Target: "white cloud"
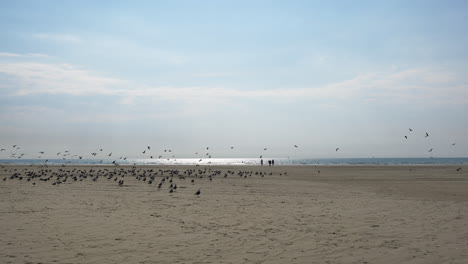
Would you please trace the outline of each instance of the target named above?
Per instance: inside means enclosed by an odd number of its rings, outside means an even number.
[[[6,57],[23,58],[48,58],[49,56],[45,54],[31,53],[21,54],[17,53],[1,52],[0,53],[0,57]]]
[[[138,99],[151,100],[220,100],[226,100],[243,98],[300,100],[306,98],[323,102],[341,100],[348,100],[428,104],[433,103],[451,104],[456,103],[467,103],[468,97],[468,88],[464,76],[455,72],[433,69],[411,69],[400,71],[361,74],[352,79],[323,86],[306,88],[268,89],[260,90],[231,89],[220,87],[157,87],[142,85],[129,81],[101,76],[97,73],[68,64],[34,63],[0,63],[0,74],[5,75],[0,81],[0,87],[11,85],[15,95],[48,94],[90,95],[111,95],[121,97],[121,103],[132,104]]]
[[[91,72],[68,64],[25,63],[0,63],[0,73],[5,74],[7,80],[15,81],[15,95],[46,94],[62,94],[81,95],[104,94],[110,95],[114,93],[116,88],[128,82],[119,79],[102,77]]]

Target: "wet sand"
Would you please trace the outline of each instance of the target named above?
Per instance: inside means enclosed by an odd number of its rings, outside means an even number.
[[[70,179],[63,183],[52,185],[53,181],[41,181],[37,178],[27,180],[26,172],[39,171],[38,167],[5,165],[0,170],[0,263],[323,263],[468,263],[468,166],[441,166],[302,166],[212,166],[211,170],[219,170],[220,174],[209,179],[209,172],[195,176],[171,177],[178,187],[173,193],[169,193],[169,182],[165,182],[159,190],[157,186],[163,176],[157,175],[153,184],[135,179],[145,170],[159,170],[178,169],[181,173],[187,169],[202,169],[206,167],[184,166],[139,166],[136,175],[125,174],[123,187],[112,179],[100,177],[94,181],[89,177],[76,182]],[[89,171],[92,167],[81,166],[69,167],[48,167],[55,173],[62,169],[70,175],[77,174],[73,169]],[[93,169],[126,170],[132,167],[98,166]],[[252,175],[237,176],[238,171],[253,171]],[[10,178],[15,172],[22,174],[22,179]],[[202,192],[199,197],[194,194],[199,188]],[[235,172],[224,177],[228,170]]]

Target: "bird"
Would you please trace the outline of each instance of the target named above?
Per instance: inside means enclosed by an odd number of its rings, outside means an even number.
[[[293,146],[296,148],[298,148],[298,146],[296,145]]]
[[[339,149],[340,148],[336,148],[335,152],[336,150],[336,153]]]
[[[426,138],[430,136],[429,135],[426,131],[426,135],[425,136]]]
[[[234,147],[229,147],[232,149],[234,149]]]
[[[427,152],[432,152],[433,150],[433,148],[432,148]]]
[[[150,146],[147,146],[148,150],[150,150]]]
[[[265,152],[267,149],[268,148],[264,148]]]
[[[409,138],[405,135],[405,137],[404,135],[405,139]]]
[[[452,143],[451,146],[455,146],[456,144],[457,143]]]
[[[42,151],[38,153],[43,154],[44,154],[44,151]]]
[[[112,154],[113,153],[109,153],[108,156],[111,156]]]
[[[141,153],[145,154],[146,152],[146,150],[145,150]]]
[[[410,127],[409,130],[411,133],[413,131]]]
[[[458,169],[457,167],[457,172],[463,169],[460,167]]]
[[[201,194],[201,190],[199,188],[198,191],[194,194],[198,196]]]
[[[5,151],[5,149],[1,149],[0,151]]]

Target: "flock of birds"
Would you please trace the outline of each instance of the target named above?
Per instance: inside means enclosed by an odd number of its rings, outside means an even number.
[[[99,160],[101,164],[106,160],[112,160],[112,164],[118,166],[123,161],[127,161],[129,157],[121,156],[117,159],[114,159],[113,152],[105,152],[103,148],[99,148],[98,150],[90,153],[91,156],[85,157],[83,155],[73,154],[68,150],[61,151],[56,153],[49,154],[48,157],[55,156],[54,160],[61,159],[64,161],[62,165],[65,166],[65,163],[72,163],[72,160],[91,159]],[[152,148],[148,145],[141,153],[150,159],[162,159],[178,161],[172,149],[165,149],[160,151],[164,154],[155,155],[151,152]],[[16,153],[23,149],[19,146],[14,144],[10,150],[10,159],[22,159],[26,158],[39,159],[43,159],[43,156],[47,153],[44,151],[39,151],[36,156],[23,153]],[[211,159],[213,155],[211,151],[210,152],[210,147],[206,147],[203,151],[198,151],[194,153],[198,158],[199,163],[207,159]],[[49,162],[49,158],[43,160],[45,165]],[[8,150],[5,148],[1,148],[1,152]],[[233,151],[234,147],[232,146],[228,148]],[[263,151],[267,151],[269,148],[263,148]],[[263,154],[258,157],[261,159],[263,158]],[[296,144],[293,148],[299,148]],[[205,153],[202,157],[199,156]],[[209,164],[212,162],[208,162]]]
[[[125,186],[125,180],[132,176],[138,182],[145,183],[156,186],[157,191],[167,187],[168,193],[175,193],[180,187],[177,185],[187,183],[186,179],[190,179],[190,184],[195,185],[196,180],[207,179],[211,182],[214,178],[221,177],[225,178],[235,175],[245,178],[256,176],[263,177],[267,175],[272,175],[272,172],[256,171],[240,171],[236,172],[232,170],[223,171],[209,167],[200,167],[198,163],[195,168],[188,168],[184,170],[174,169],[161,169],[138,167],[134,164],[131,166],[120,166],[119,160],[128,160],[127,157],[121,157],[117,160],[113,160],[114,167],[94,167],[88,168],[84,166],[66,168],[65,163],[71,163],[72,161],[62,163],[61,166],[49,166],[47,159],[36,168],[8,166],[0,165],[3,169],[4,181],[9,179],[30,182],[34,185],[39,182],[49,182],[53,185],[59,185],[65,183],[88,181],[96,182],[100,179],[104,179],[115,182],[119,186]],[[68,158],[77,159],[83,159],[83,156],[72,154],[68,149],[61,152],[57,152],[56,156],[61,157],[64,161]],[[105,152],[103,148],[100,148],[90,154],[94,158],[112,157],[113,152]],[[156,157],[151,154],[152,147],[148,145],[141,153],[147,155],[152,159]],[[206,147],[202,152],[206,158],[211,158],[210,147]],[[10,157],[20,159],[26,156],[25,152],[20,154],[13,152]],[[163,152],[175,159],[172,149],[164,149]],[[13,145],[11,150],[20,151],[21,147],[17,145]],[[38,159],[45,155],[45,151],[39,151]],[[193,195],[201,196],[201,187]],[[426,138],[430,137],[427,131],[424,136]],[[432,152],[435,148],[430,148],[427,152]],[[409,128],[409,132],[413,134],[413,129]],[[341,148],[336,148],[334,152],[338,152]],[[158,155],[158,159],[163,158],[163,155]],[[6,151],[6,148],[1,148],[0,151]],[[406,141],[409,135],[404,135]],[[293,148],[300,148],[297,144]],[[451,147],[457,144],[452,142]],[[230,150],[235,149],[231,145]],[[269,148],[263,148],[265,152]],[[315,166],[319,174],[320,170]],[[204,159],[201,157],[199,163]],[[194,154],[199,155],[199,151]],[[264,155],[260,155],[261,160]],[[461,167],[456,170],[461,170]],[[103,159],[99,162],[102,163]]]
[[[118,159],[113,159],[113,158],[113,152],[104,153],[103,148],[99,148],[99,150],[92,152],[88,159],[100,159],[99,163],[103,163],[104,159],[109,159],[113,160],[111,164],[118,165],[121,160],[125,161],[129,158],[121,156]],[[151,159],[165,159],[169,160],[173,159],[176,160],[176,157],[171,149],[164,149],[161,154],[157,155],[152,154],[151,148],[152,147],[148,145],[141,153]],[[12,149],[8,149],[11,151],[10,156],[11,159],[21,159],[26,157],[33,158],[41,159],[45,153],[45,151],[39,151],[37,156],[29,155],[25,153],[17,153],[17,151],[21,150],[21,147],[17,145],[13,145]],[[61,152],[57,152],[55,156],[62,159],[62,160],[66,160],[70,158],[75,159],[83,159],[83,155],[73,154],[68,150]],[[206,150],[200,151],[195,152],[195,155],[199,158],[198,162],[201,162],[205,159],[212,159],[212,154],[210,151],[210,147],[206,147]],[[435,150],[432,146],[427,152],[431,153]],[[429,138],[429,133],[425,132],[424,138]],[[7,148],[1,148],[0,152],[6,152]],[[414,129],[408,128],[410,134],[412,134]],[[409,136],[408,135],[404,135],[405,140],[408,140]],[[336,147],[335,152],[340,151],[340,147]],[[297,145],[292,146],[296,149],[300,147]],[[269,149],[264,147],[263,151],[267,151]],[[202,158],[198,156],[205,152]],[[263,160],[263,154],[258,157]],[[456,142],[451,144],[452,147],[456,145]],[[233,150],[234,148],[232,145],[229,149]],[[45,162],[46,163],[50,160],[46,159]],[[67,162],[71,164],[71,161]],[[49,153],[49,157],[51,156]]]
[[[425,132],[425,136],[423,137],[428,138],[429,138],[429,133],[427,132]],[[432,152],[433,152],[434,148],[431,147],[428,151],[429,153]],[[413,130],[412,128],[408,128],[410,134],[411,132],[412,134]],[[407,140],[408,139],[408,135],[406,135],[403,137]],[[452,143],[451,146],[452,147],[456,145],[456,143]]]
[[[184,185],[190,182],[191,186],[199,183],[206,182],[206,179],[210,182],[217,178],[224,178],[236,176],[243,178],[248,178],[257,176],[262,178],[268,175],[273,175],[273,172],[246,170],[239,171],[214,169],[210,167],[198,168],[188,168],[184,170],[175,169],[147,168],[134,166],[110,167],[82,167],[64,168],[57,166],[53,166],[41,165],[37,168],[32,168],[26,167],[20,168],[1,165],[3,172],[0,173],[4,175],[3,181],[12,180],[16,180],[24,182],[31,182],[33,186],[40,182],[45,183],[49,183],[55,186],[68,183],[84,182],[88,181],[95,182],[101,180],[113,182],[120,187],[126,186],[125,181],[130,178],[129,182],[136,182],[131,179],[135,179],[137,183],[145,183],[154,187],[157,191],[166,189],[169,193],[173,193],[182,188],[188,188]],[[199,197],[201,194],[201,187],[193,194]]]

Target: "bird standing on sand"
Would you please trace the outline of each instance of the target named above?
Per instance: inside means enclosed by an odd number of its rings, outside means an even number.
[[[198,191],[194,194],[198,196],[201,194],[201,190],[199,188]]]

